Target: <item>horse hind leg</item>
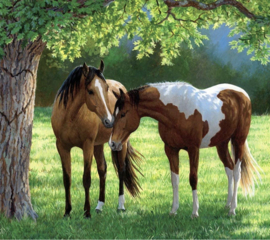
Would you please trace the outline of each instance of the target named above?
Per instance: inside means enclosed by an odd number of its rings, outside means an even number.
[[[237,206],[237,194],[239,185],[241,178],[241,170],[242,158],[243,154],[244,146],[245,141],[241,142],[242,141],[234,141],[232,138],[232,152],[234,157],[235,165],[233,169],[234,186],[233,195],[230,208],[229,215],[236,215],[235,210]]]
[[[56,143],[57,149],[61,159],[63,175],[63,181],[65,189],[65,212],[64,217],[70,216],[70,213],[72,209],[70,193],[71,179],[71,162],[70,149],[68,149],[64,148],[60,142],[60,141],[57,140]]]
[[[226,141],[217,146],[217,151],[220,159],[223,163],[225,168],[225,171],[227,175],[228,181],[228,191],[227,202],[225,208],[229,208],[230,210],[233,194],[233,185],[234,181],[233,176],[234,163],[230,155],[228,148],[228,142],[230,141]]]
[[[94,147],[94,155],[96,160],[98,173],[99,174],[100,184],[100,190],[98,203],[96,209],[95,209],[97,213],[98,213],[102,212],[102,208],[105,202],[105,184],[106,180],[107,166],[106,161],[104,155],[104,150],[103,152],[104,144],[97,146]]]

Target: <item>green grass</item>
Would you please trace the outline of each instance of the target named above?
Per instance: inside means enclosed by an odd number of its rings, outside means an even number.
[[[270,177],[269,173],[270,167],[269,160],[270,116],[253,116],[251,130],[248,138],[251,151],[254,157],[263,170],[262,183],[256,186],[255,196],[246,198],[240,190],[238,196],[237,216],[233,217],[228,217],[228,211],[224,209],[227,196],[227,179],[223,165],[218,158],[215,148],[201,150],[200,157],[198,192],[200,206],[198,219],[191,220],[192,204],[192,193],[189,183],[189,168],[188,157],[185,151],[180,151],[180,178],[179,195],[180,205],[177,216],[169,216],[172,202],[172,190],[170,176],[169,164],[164,152],[164,146],[158,135],[157,122],[149,118],[142,119],[139,129],[131,135],[131,144],[145,156],[145,160],[140,166],[145,177],[140,177],[140,182],[143,189],[139,198],[133,198],[126,193],[126,213],[117,213],[118,195],[118,180],[111,162],[110,149],[106,143],[105,156],[107,160],[108,168],[106,187],[106,202],[102,214],[96,214],[94,210],[98,199],[99,189],[99,181],[95,163],[93,160],[92,171],[91,200],[92,206],[91,210],[92,218],[88,220],[83,218],[84,192],[82,182],[83,162],[81,149],[72,149],[72,187],[71,191],[73,210],[70,219],[63,219],[64,209],[64,192],[60,159],[55,146],[55,138],[51,128],[50,121],[51,108],[35,108],[35,114],[30,169],[30,187],[33,206],[39,217],[36,222],[26,218],[19,222],[15,220],[9,220],[0,214],[0,239],[5,238],[75,238],[79,239],[86,238],[145,238],[235,238],[239,239],[270,238],[270,200],[269,189]]]

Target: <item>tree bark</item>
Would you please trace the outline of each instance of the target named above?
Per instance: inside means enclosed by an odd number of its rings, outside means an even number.
[[[45,45],[40,38],[33,42],[29,42],[23,50],[22,45],[22,41],[16,39],[14,35],[13,42],[5,47],[5,56],[0,61],[0,212],[2,212],[8,217],[16,217],[19,221],[25,214],[35,219],[38,217],[32,207],[29,185],[29,166],[32,132],[34,107],[37,71],[40,58]]]

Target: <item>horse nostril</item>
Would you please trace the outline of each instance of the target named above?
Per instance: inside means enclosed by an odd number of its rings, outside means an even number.
[[[104,121],[105,126],[110,126],[111,123],[110,120],[106,119]]]

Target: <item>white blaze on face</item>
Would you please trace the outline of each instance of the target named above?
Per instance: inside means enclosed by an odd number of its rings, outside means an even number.
[[[230,89],[241,92],[248,97],[247,93],[242,89],[233,85],[227,84],[221,84],[204,90],[200,90],[196,88],[189,84],[181,82],[176,82],[174,83],[168,83],[150,84],[150,86],[155,87],[159,91],[160,95],[160,99],[165,105],[172,104],[178,108],[180,112],[185,114],[185,118],[188,119],[194,112],[196,109],[202,116],[202,121],[208,121],[209,130],[202,140],[200,148],[204,148],[209,146],[212,137],[213,137],[221,130],[219,125],[222,120],[226,118],[222,111],[222,107],[223,103],[217,96],[221,91],[226,89]]]
[[[115,117],[118,115],[119,111],[119,107],[117,107],[115,113]]]
[[[112,134],[114,133],[111,133],[108,143],[109,143],[109,146],[111,146],[111,145],[112,141],[111,143]]]
[[[102,90],[103,90],[101,85],[98,79],[95,79],[95,86],[99,92],[104,105],[107,113],[107,117],[110,121],[112,120],[112,116],[109,111],[105,101],[104,95]]]

